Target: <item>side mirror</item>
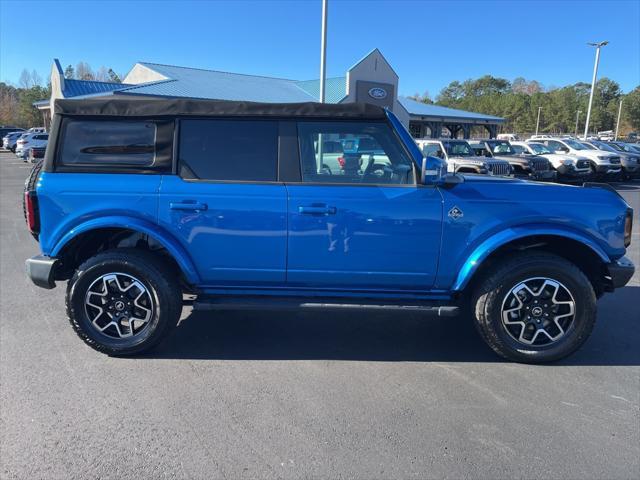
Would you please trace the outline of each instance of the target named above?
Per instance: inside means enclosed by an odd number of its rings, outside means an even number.
[[[421,184],[428,184],[433,183],[439,181],[443,174],[446,170],[446,164],[440,158],[429,156],[425,156],[427,157],[423,157],[422,163],[421,174]]]

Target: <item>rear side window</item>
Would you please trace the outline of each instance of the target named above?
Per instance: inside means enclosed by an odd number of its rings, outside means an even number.
[[[207,120],[187,119],[180,122],[179,156],[181,177],[191,179],[230,181],[277,181],[278,122],[274,121],[234,120]]]
[[[155,123],[146,121],[101,121],[68,119],[65,124],[60,157],[60,164],[70,166],[124,166],[147,167],[152,166],[155,159],[156,127]]]

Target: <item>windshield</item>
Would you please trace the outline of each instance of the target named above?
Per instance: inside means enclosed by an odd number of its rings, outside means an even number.
[[[613,143],[608,143],[607,145],[611,147],[613,149],[617,151],[623,151],[621,152],[628,151],[620,145]]]
[[[510,142],[504,141],[488,141],[487,143],[493,153],[495,154],[512,155],[516,153],[509,143]]]
[[[595,141],[593,142],[592,142],[595,147],[601,150],[613,152],[617,152],[617,150],[608,144],[603,142]]]
[[[573,140],[568,139],[563,141],[572,148],[576,150],[587,150],[587,147],[583,144],[574,140]]]
[[[449,156],[453,156],[462,157],[474,156],[475,155],[469,144],[466,142],[460,141],[462,142],[445,142],[444,145]]]
[[[552,152],[545,145],[537,143],[530,143],[532,144],[528,144],[531,150],[536,154],[542,155],[543,154],[551,154]]]
[[[582,143],[580,144],[586,148],[584,149],[591,150],[595,150],[598,149],[594,146],[590,144],[586,143]]]

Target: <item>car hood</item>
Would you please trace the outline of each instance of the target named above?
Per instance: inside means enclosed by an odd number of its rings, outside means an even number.
[[[458,156],[452,155],[454,156],[449,156],[450,159],[459,162],[464,162],[482,164],[486,163],[492,159],[482,156]]]
[[[612,152],[601,150],[581,150],[573,156],[582,156],[586,157],[590,159],[599,159],[596,157],[607,157],[607,158],[619,156]]]
[[[493,155],[492,159],[500,160],[512,163],[528,164],[533,156],[531,155],[527,156],[513,155]]]

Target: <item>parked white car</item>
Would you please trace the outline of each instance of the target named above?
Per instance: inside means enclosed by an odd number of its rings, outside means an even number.
[[[518,135],[510,133],[503,133],[497,135],[497,139],[500,140],[505,140],[510,142],[511,143],[519,141],[520,139]]]
[[[32,147],[38,147],[47,146],[49,134],[45,133],[35,132],[33,133],[28,133],[24,134],[17,140],[15,154],[26,162],[27,158],[28,149]]]
[[[574,155],[576,157],[586,157],[589,161],[590,171],[591,177],[598,177],[610,180],[619,177],[621,173],[621,161],[620,156],[614,153],[597,150],[590,150],[580,142],[572,139],[560,138],[555,138],[551,139],[530,140],[526,143],[541,143],[548,147],[553,153]]]
[[[558,173],[559,178],[567,180],[583,180],[591,174],[588,157],[552,152],[548,147],[541,143],[530,141],[532,142],[511,142],[512,147],[519,153],[523,153],[535,155],[543,157],[547,159]]]

